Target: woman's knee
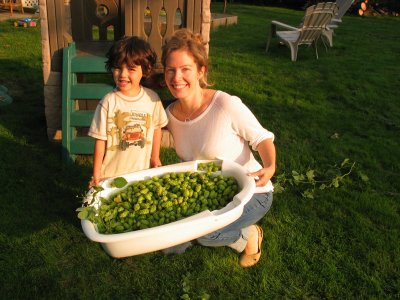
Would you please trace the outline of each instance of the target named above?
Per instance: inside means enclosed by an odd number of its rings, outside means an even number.
[[[205,246],[218,246],[219,242],[218,243],[221,232],[213,232],[211,233],[201,237],[196,240],[200,245]]]
[[[258,218],[263,216],[267,213],[271,206],[273,197],[272,198],[272,193],[268,193],[264,194],[254,194],[253,198],[245,205],[243,214],[249,216],[254,216],[254,218]]]
[[[200,245],[211,247],[217,247],[230,245],[240,238],[241,231],[239,230],[224,230],[227,229],[226,227],[222,229],[211,233],[201,237],[196,240]]]

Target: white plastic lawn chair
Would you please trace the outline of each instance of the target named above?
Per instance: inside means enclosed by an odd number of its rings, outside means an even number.
[[[342,17],[343,17],[354,2],[356,0],[337,0],[335,4],[339,7],[338,8],[337,14],[333,17],[331,21],[328,25],[326,29],[322,31],[323,37],[327,40],[330,47],[334,46],[333,45],[333,41],[334,29],[336,29],[342,21]]]
[[[266,52],[268,52],[271,39],[276,36],[280,38],[286,45],[288,45],[291,51],[291,61],[297,61],[298,46],[303,44],[314,47],[317,59],[318,59],[317,42],[323,31],[331,21],[333,17],[337,12],[337,5],[331,1],[314,5],[307,8],[302,23],[298,28],[276,21],[272,21],[270,33],[266,47]],[[281,31],[277,31],[277,27],[282,27],[287,30]]]

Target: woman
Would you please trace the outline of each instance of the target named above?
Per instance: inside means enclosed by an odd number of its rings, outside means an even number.
[[[241,253],[239,264],[244,267],[254,266],[260,260],[263,235],[262,228],[255,224],[266,214],[272,203],[272,195],[273,187],[270,180],[275,172],[275,159],[274,134],[262,127],[255,117],[239,98],[226,93],[208,88],[207,79],[208,61],[206,49],[200,36],[186,29],[180,29],[171,37],[163,48],[162,61],[164,68],[164,76],[166,84],[176,101],[169,105],[166,110],[169,120],[168,128],[173,136],[177,154],[184,161],[221,158],[234,161],[242,165],[249,171],[249,176],[255,177],[257,192],[245,206],[242,216],[235,222],[217,231],[196,240],[199,244],[212,247],[223,246],[228,246]],[[259,153],[262,160],[263,166],[255,159],[251,151],[250,146]]]

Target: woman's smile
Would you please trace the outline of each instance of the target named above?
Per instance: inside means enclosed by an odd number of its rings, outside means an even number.
[[[188,85],[186,84],[172,84],[172,85],[175,89],[180,90],[186,87]]]

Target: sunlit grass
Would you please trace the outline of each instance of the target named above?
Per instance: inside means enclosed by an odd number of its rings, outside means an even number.
[[[228,14],[238,15],[238,25],[219,28],[211,33],[210,52],[211,65],[210,80],[216,88],[238,96],[254,113],[264,126],[275,133],[277,152],[277,176],[295,170],[301,172],[311,169],[329,173],[333,165],[348,158],[356,163],[355,169],[339,188],[317,192],[314,199],[303,198],[297,189],[287,185],[285,192],[275,194],[272,209],[261,222],[265,232],[262,259],[256,267],[242,270],[237,263],[238,255],[228,248],[208,248],[194,246],[182,255],[166,256],[159,252],[117,260],[108,256],[98,243],[90,242],[83,233],[75,212],[86,189],[91,171],[90,160],[67,166],[61,162],[60,147],[47,141],[41,58],[40,28],[16,28],[9,22],[0,23],[0,84],[6,86],[14,100],[12,104],[0,108],[0,196],[2,207],[0,214],[0,295],[5,299],[28,298],[38,299],[49,298],[178,299],[187,292],[192,300],[207,295],[214,299],[319,298],[341,299],[364,298],[390,299],[400,296],[399,227],[400,123],[399,88],[400,19],[391,17],[363,18],[346,15],[334,38],[334,47],[326,51],[322,44],[318,46],[320,57],[317,61],[311,48],[301,47],[297,63],[290,62],[290,51],[273,40],[269,53],[265,53],[265,45],[271,20],[277,20],[296,26],[300,21],[304,12],[277,8],[250,6],[228,3]],[[173,150],[162,149],[163,164],[170,164],[178,161]],[[369,182],[362,182],[357,172],[363,172],[370,178]],[[212,12],[221,12],[222,6],[212,2]],[[162,97],[171,97],[163,90]]]

